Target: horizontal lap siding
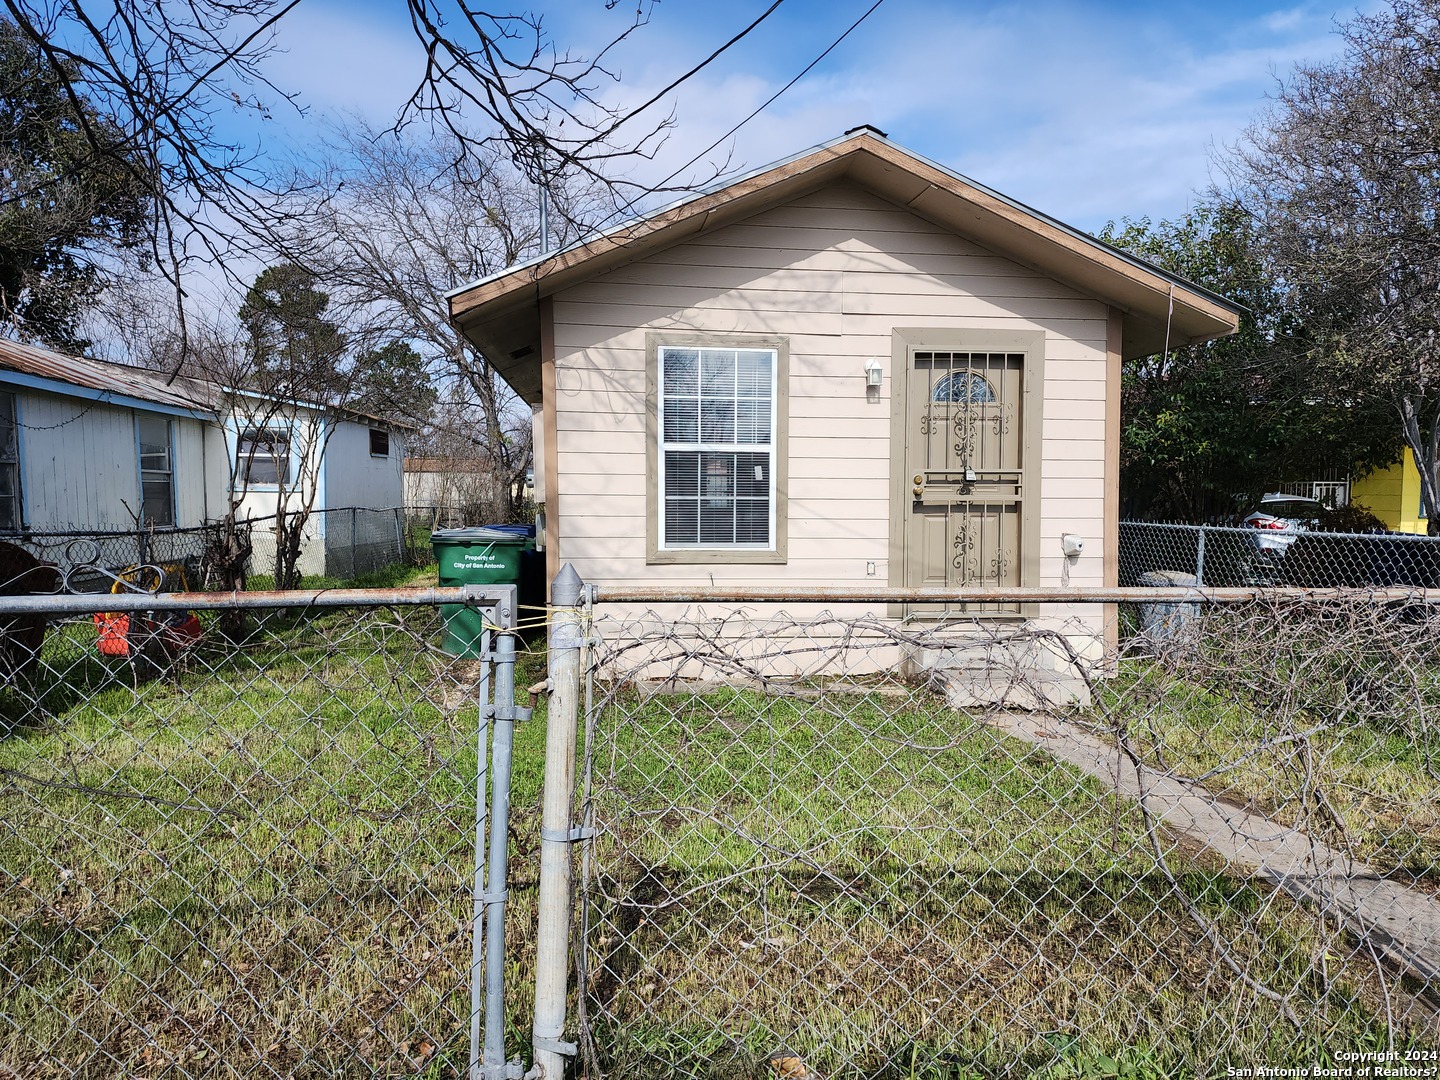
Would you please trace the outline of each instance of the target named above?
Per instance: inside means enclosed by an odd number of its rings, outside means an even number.
[[[611,272],[557,295],[554,306],[562,552],[589,581],[683,583],[784,581],[797,585],[878,584],[887,577],[889,527],[891,346],[893,328],[1042,329],[1046,335],[1045,437],[1041,445],[1042,585],[1060,580],[1059,535],[1081,530],[1094,554],[1069,569],[1072,584],[1101,584],[1106,313],[1105,306],[853,187],[832,187]],[[788,565],[646,566],[646,334],[649,330],[784,335],[789,343]],[[879,357],[886,369],[879,398],[865,395],[864,362]]]

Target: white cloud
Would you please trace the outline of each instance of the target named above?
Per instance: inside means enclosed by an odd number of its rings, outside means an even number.
[[[830,138],[859,123],[874,123],[900,143],[1057,216],[1089,229],[1119,215],[1172,216],[1185,210],[1195,191],[1208,185],[1212,149],[1232,142],[1262,107],[1275,82],[1295,61],[1329,56],[1339,48],[1331,9],[1295,7],[1236,20],[1222,11],[1202,25],[1163,6],[1105,13],[1061,3],[983,8],[891,0],[823,65],[745,127],[735,140],[735,165],[757,166]],[[677,127],[661,159],[666,172],[708,144],[782,85],[869,4],[848,2],[812,7],[813,21],[779,47],[753,48],[687,84],[677,100]],[[641,64],[614,100],[638,102],[681,68],[682,38],[656,52],[669,61]],[[677,31],[658,22],[651,30],[662,42]]]

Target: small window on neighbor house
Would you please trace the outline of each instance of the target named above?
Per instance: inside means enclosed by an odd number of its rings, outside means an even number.
[[[137,414],[136,423],[140,470],[142,520],[146,525],[171,526],[175,524],[171,421],[160,417]]]
[[[390,436],[387,431],[371,428],[369,434],[370,457],[388,457]]]
[[[241,434],[237,444],[238,461],[237,476],[244,485],[279,485],[289,482],[290,442],[286,433],[269,430],[250,430]]]
[[[23,527],[15,395],[6,391],[0,394],[0,532],[18,531]]]

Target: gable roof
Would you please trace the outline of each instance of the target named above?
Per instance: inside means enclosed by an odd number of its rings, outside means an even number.
[[[1228,300],[894,144],[873,129],[861,128],[793,157],[700,192],[640,218],[449,292],[450,319],[477,345],[516,392],[531,402],[539,400],[539,299],[708,231],[736,222],[830,184],[847,180],[902,208],[1008,258],[1106,302],[1126,313],[1122,355],[1132,358],[1163,351],[1168,331],[1170,347],[1226,336],[1237,329],[1241,308]]]
[[[151,408],[159,412],[216,420],[227,393],[276,401],[283,399],[245,390],[231,390],[211,380],[182,376],[168,377],[162,373],[129,365],[64,354],[36,346],[0,338],[0,384],[22,385],[59,394],[84,397],[123,407]],[[379,425],[402,431],[419,431],[418,425],[370,415],[353,409],[295,401],[286,404],[334,414],[357,423]]]

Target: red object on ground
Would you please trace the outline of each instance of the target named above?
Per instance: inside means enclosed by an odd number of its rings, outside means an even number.
[[[192,612],[176,623],[162,623],[140,620],[139,628],[158,639],[167,654],[172,657],[197,642],[203,635],[202,624]],[[130,633],[132,625],[131,615],[125,613],[95,613],[94,620],[98,635],[97,649],[102,655],[125,658],[131,655]]]

